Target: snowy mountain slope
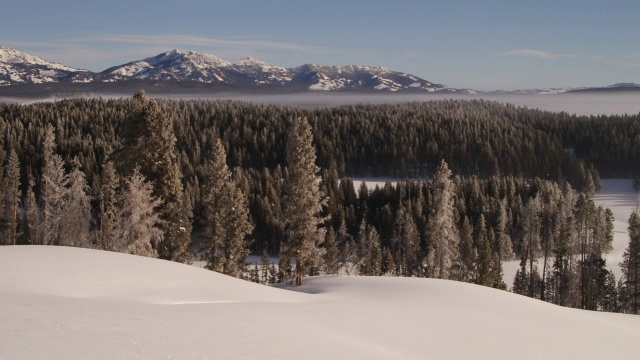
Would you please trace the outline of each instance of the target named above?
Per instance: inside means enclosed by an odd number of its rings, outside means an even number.
[[[164,261],[87,249],[37,246],[0,246],[0,318],[4,319],[0,332],[0,354],[5,358],[84,359],[88,358],[273,359],[527,359],[634,359],[638,356],[635,341],[640,335],[640,317],[563,308],[505,292],[473,285],[440,280],[408,278],[324,277],[309,278],[303,286],[290,291],[250,283],[193,267]]]
[[[0,46],[0,86],[19,84],[32,84],[58,82],[62,81],[69,82],[88,82],[93,81],[93,74],[86,70],[82,70],[73,68],[63,65],[46,61],[36,56],[27,54],[5,46]]]

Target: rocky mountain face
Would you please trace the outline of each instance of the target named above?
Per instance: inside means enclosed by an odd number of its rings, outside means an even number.
[[[259,60],[247,58],[232,62],[226,61],[212,55],[174,50],[165,52],[156,56],[112,67],[100,73],[96,73],[49,62],[37,57],[3,46],[0,50],[0,86],[22,84],[57,83],[118,83],[133,80],[140,80],[170,82],[181,82],[181,87],[190,82],[199,86],[210,84],[211,89],[217,86],[265,89],[332,91],[348,90],[353,91],[398,92],[451,92],[470,93],[470,90],[455,89],[439,84],[435,84],[410,74],[394,71],[381,67],[357,66],[327,66],[308,64],[292,68],[286,68],[268,64]]]

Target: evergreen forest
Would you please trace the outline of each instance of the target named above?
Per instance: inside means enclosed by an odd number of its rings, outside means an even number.
[[[594,310],[640,313],[640,220],[635,212],[629,221],[631,240],[622,265],[624,277],[616,280],[603,259],[613,241],[613,216],[610,210],[595,205],[591,198],[600,186],[600,178],[632,178],[640,174],[640,115],[586,117],[542,111],[482,100],[451,100],[381,105],[355,105],[311,110],[233,101],[150,99],[142,91],[126,99],[81,98],[34,104],[0,104],[0,162],[2,181],[0,200],[0,243],[5,245],[26,244],[80,246],[141,255],[183,262],[203,261],[208,269],[258,282],[271,283],[288,280],[301,284],[305,275],[345,274],[429,277],[458,280],[503,289],[564,306]],[[518,259],[521,265],[512,284],[503,283],[502,262]],[[374,188],[354,184],[354,178],[388,177],[402,180]],[[261,266],[249,266],[245,259],[250,253],[264,257]],[[271,264],[269,256],[279,256],[279,264]]]

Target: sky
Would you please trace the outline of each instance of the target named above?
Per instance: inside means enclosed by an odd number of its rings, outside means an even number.
[[[410,73],[430,81],[455,87],[482,90],[506,90],[559,87],[603,86],[623,82],[640,82],[640,3],[636,0],[555,0],[551,1],[489,0],[481,1],[381,0],[206,0],[186,1],[162,0],[111,1],[71,0],[25,0],[5,2],[0,19],[0,44],[70,66],[96,71],[158,54],[171,49],[208,53],[230,61],[249,56],[279,66],[292,67],[304,64],[383,66],[393,70]]]

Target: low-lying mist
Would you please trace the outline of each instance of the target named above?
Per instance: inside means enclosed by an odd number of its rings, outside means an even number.
[[[579,115],[611,115],[636,114],[640,113],[640,92],[590,93],[571,93],[546,95],[526,94],[479,94],[475,95],[447,94],[371,94],[316,92],[281,94],[257,94],[235,93],[227,93],[189,94],[147,94],[151,97],[157,98],[190,100],[195,99],[226,99],[272,105],[292,106],[308,109],[360,104],[394,104],[412,102],[434,101],[452,99],[464,100],[483,99],[525,107],[555,112],[563,112]],[[62,98],[55,97],[36,99],[30,99],[3,97],[0,102],[14,102],[27,104],[37,102],[56,101]],[[134,94],[100,94],[92,93],[80,97],[124,98],[130,97]]]

